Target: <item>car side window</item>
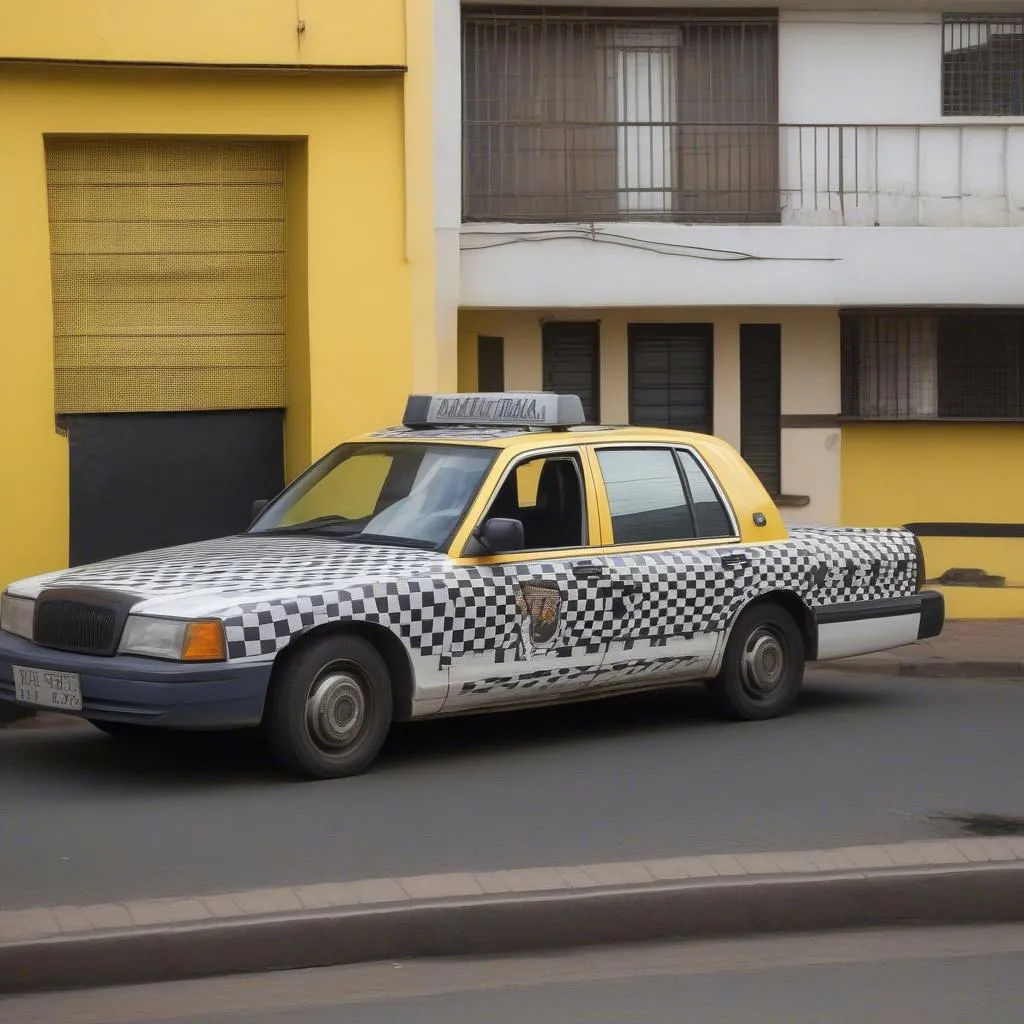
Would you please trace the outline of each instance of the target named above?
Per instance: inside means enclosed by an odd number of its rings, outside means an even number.
[[[699,535],[705,538],[719,538],[733,536],[736,531],[728,512],[704,469],[691,452],[678,449],[677,453],[685,475],[692,500],[692,508]]]
[[[665,449],[598,449],[597,455],[605,485],[612,519],[613,539],[616,544],[687,540],[696,538],[695,524],[673,451]]]
[[[566,452],[541,455],[521,460],[507,477],[487,512],[486,518],[517,518],[524,525],[525,551],[581,547],[587,543],[587,539],[581,465],[576,453]]]

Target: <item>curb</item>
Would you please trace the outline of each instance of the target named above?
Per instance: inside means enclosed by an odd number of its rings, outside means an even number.
[[[1024,837],[896,844],[789,853],[723,855],[625,863],[384,879],[127,903],[0,912],[0,993],[125,984],[423,957],[491,955],[602,944],[894,925],[1024,921]]]
[[[825,671],[853,674],[858,673],[911,678],[956,679],[1015,679],[1024,681],[1024,662],[1013,660],[964,660],[954,661],[942,659],[917,661],[903,661],[895,657],[858,656],[854,658],[819,663],[809,666],[809,670],[814,672]]]

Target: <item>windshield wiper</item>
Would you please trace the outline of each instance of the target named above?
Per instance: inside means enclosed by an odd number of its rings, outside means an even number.
[[[340,527],[349,527],[352,533],[358,532],[359,527],[352,527],[353,521],[339,515],[327,515],[293,525],[276,527],[259,532],[271,534],[281,534],[302,533],[322,531],[330,535],[337,535],[333,528]]]

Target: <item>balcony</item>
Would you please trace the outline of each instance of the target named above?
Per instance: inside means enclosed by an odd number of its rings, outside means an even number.
[[[569,121],[524,124],[496,121],[464,122],[463,197],[465,222],[577,222],[654,221],[697,224],[764,224],[897,227],[1024,226],[1024,124],[850,125],[680,122],[631,119],[605,122]]]

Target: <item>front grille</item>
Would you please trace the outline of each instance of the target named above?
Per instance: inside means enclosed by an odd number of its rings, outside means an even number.
[[[111,654],[116,643],[117,614],[114,608],[66,599],[40,600],[37,607],[34,631],[34,641],[43,646],[69,651],[102,655]]]

